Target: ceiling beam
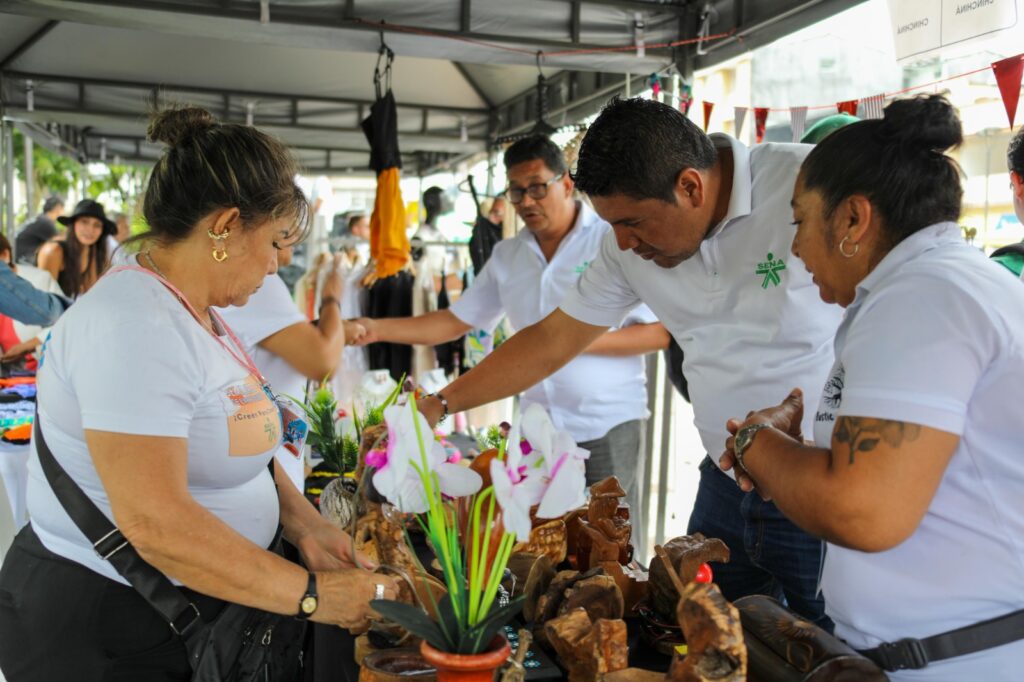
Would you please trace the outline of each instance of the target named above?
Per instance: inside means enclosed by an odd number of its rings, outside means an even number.
[[[0,64],[0,71],[6,69],[42,39],[61,22],[52,20],[47,22],[19,45],[6,56]]]
[[[8,70],[2,75],[13,79],[70,83],[87,86],[111,87],[146,90],[161,89],[221,96],[239,97],[254,99],[276,99],[290,102],[294,100],[358,106],[371,106],[373,101],[350,98],[329,97],[292,93],[281,93],[209,87],[169,83],[160,83],[66,76],[54,74],[45,74]],[[487,109],[418,103],[397,102],[399,109],[431,110],[444,113],[463,115],[487,115]]]
[[[668,12],[678,13],[684,10],[688,0],[549,0],[563,4],[568,2],[610,7],[633,11]]]

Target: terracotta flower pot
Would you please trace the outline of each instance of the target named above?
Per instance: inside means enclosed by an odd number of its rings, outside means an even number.
[[[424,640],[421,644],[420,650],[425,660],[436,668],[438,682],[492,682],[496,671],[504,664],[511,654],[511,648],[506,638],[500,634],[495,636],[487,650],[479,654],[464,655],[447,653],[436,649]]]

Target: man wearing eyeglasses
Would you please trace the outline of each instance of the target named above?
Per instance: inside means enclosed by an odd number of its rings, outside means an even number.
[[[498,243],[483,270],[451,308],[411,318],[359,319],[367,332],[357,343],[381,341],[411,344],[436,344],[459,337],[475,328],[492,330],[506,314],[515,330],[531,326],[553,312],[598,254],[601,242],[612,229],[587,204],[574,198],[574,187],[561,150],[545,136],[533,136],[516,142],[504,154],[508,185],[505,195],[527,227],[515,237]],[[641,554],[645,545],[638,483],[642,477],[643,420],[647,417],[645,371],[641,355],[667,347],[668,333],[645,306],[633,310],[615,329],[600,336],[583,353],[563,367],[548,367],[547,377],[522,392],[522,406],[537,402],[547,409],[557,427],[568,431],[590,455],[587,467],[588,484],[616,474],[627,493],[634,527],[634,544]]]

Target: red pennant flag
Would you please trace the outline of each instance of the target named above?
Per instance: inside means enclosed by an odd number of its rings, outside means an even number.
[[[764,139],[767,116],[769,112],[769,108],[754,108],[755,120],[755,137],[756,143],[761,143]]]
[[[843,101],[836,104],[839,113],[845,113],[856,117],[858,102],[858,100]]]
[[[704,130],[705,134],[708,131],[709,123],[712,111],[715,106],[713,102],[705,101],[703,102],[704,122]]]
[[[1016,112],[1021,89],[1022,77],[1024,73],[1024,55],[1018,55],[993,63],[992,66],[1008,117],[1011,130],[1014,125]]]

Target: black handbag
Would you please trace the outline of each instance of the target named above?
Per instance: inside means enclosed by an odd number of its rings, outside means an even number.
[[[142,559],[123,535],[83,492],[56,460],[43,437],[37,412],[35,420],[34,437],[42,469],[57,498],[74,523],[92,543],[95,551],[118,571],[168,623],[172,631],[183,640],[193,672],[192,680],[196,682],[291,682],[299,676],[306,621],[228,602],[213,620],[205,623],[198,609],[168,578]],[[282,529],[279,525],[270,550],[280,554]]]

